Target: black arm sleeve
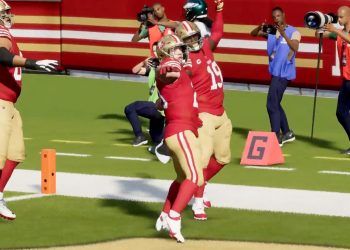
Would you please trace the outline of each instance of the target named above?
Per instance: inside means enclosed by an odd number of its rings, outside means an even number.
[[[1,47],[0,50],[0,65],[2,65],[8,67],[13,67],[13,59],[15,55],[10,52],[9,50],[4,47]]]

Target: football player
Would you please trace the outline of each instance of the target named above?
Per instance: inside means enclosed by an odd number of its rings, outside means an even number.
[[[209,181],[216,174],[231,161],[230,142],[232,131],[232,125],[230,120],[227,116],[223,106],[224,95],[223,86],[223,80],[221,71],[214,59],[213,52],[223,35],[223,0],[215,0],[216,6],[216,17],[212,27],[212,31],[210,37],[202,38],[200,31],[196,25],[192,22],[184,21],[178,27],[175,32],[178,37],[189,47],[189,59],[185,67],[190,75],[195,90],[198,95],[197,97],[199,108],[199,116],[204,125],[198,129],[199,137],[202,153],[202,162],[206,167],[203,169],[205,182]],[[196,191],[194,202],[192,208],[194,214],[194,218],[200,220],[206,220],[207,216],[204,210],[205,206],[209,207],[210,203],[204,201],[203,196],[205,184]]]
[[[3,191],[16,166],[25,159],[25,152],[21,117],[14,105],[20,95],[22,83],[21,81],[22,77],[21,67],[25,67],[29,69],[51,71],[56,69],[58,62],[54,60],[38,60],[27,59],[21,56],[21,53],[14,38],[9,31],[13,24],[13,16],[11,13],[11,8],[4,0],[0,0],[0,139],[0,217],[10,220],[14,220],[17,216],[9,209],[8,209],[3,198]]]
[[[198,107],[196,99],[196,94],[192,86],[191,81],[181,64],[186,54],[186,47],[176,35],[168,35],[159,40],[157,54],[161,61],[156,80],[160,95],[163,104],[166,120],[164,139],[172,157],[177,176],[171,185],[162,211],[156,223],[156,230],[166,229],[169,230],[169,235],[174,238],[179,242],[184,242],[184,238],[181,233],[181,213],[191,199],[195,191],[198,187],[203,185],[203,176],[202,165],[200,159],[200,149],[197,128],[202,125],[198,115]]]

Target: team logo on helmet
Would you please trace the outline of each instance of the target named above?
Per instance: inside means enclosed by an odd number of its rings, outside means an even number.
[[[189,51],[198,51],[202,48],[202,44],[201,33],[197,25],[192,22],[188,21],[184,21],[176,28],[175,33],[181,39],[183,43],[187,45],[189,49]]]
[[[187,58],[187,47],[183,43],[177,36],[173,35],[166,35],[158,42],[157,49],[157,55],[160,60],[161,60],[168,57],[174,57],[174,49],[178,47],[182,50],[183,54],[183,60],[186,60]]]
[[[13,15],[9,12],[11,11],[11,7],[3,0],[0,0],[0,20],[7,29],[11,28],[13,24]]]

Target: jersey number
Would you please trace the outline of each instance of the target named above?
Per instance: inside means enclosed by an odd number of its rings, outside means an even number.
[[[21,81],[22,77],[21,71],[21,67],[15,67],[15,69],[13,75],[15,80],[17,81]]]
[[[209,65],[208,64],[207,69],[208,73],[210,73],[212,81],[211,90],[215,90],[223,87],[223,79],[221,71],[219,67],[215,61],[214,61]]]

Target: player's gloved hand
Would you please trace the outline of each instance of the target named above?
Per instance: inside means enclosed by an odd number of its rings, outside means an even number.
[[[55,71],[57,70],[58,62],[57,60],[38,60],[26,59],[25,66],[26,68],[36,70],[43,70],[48,72]]]
[[[173,70],[174,72],[173,67],[164,65],[160,67],[159,70],[160,75],[163,75],[167,73],[168,72],[173,72]]]
[[[223,10],[224,2],[224,0],[214,0],[214,2],[215,2],[217,6],[216,7],[216,11],[217,11],[219,12]]]

